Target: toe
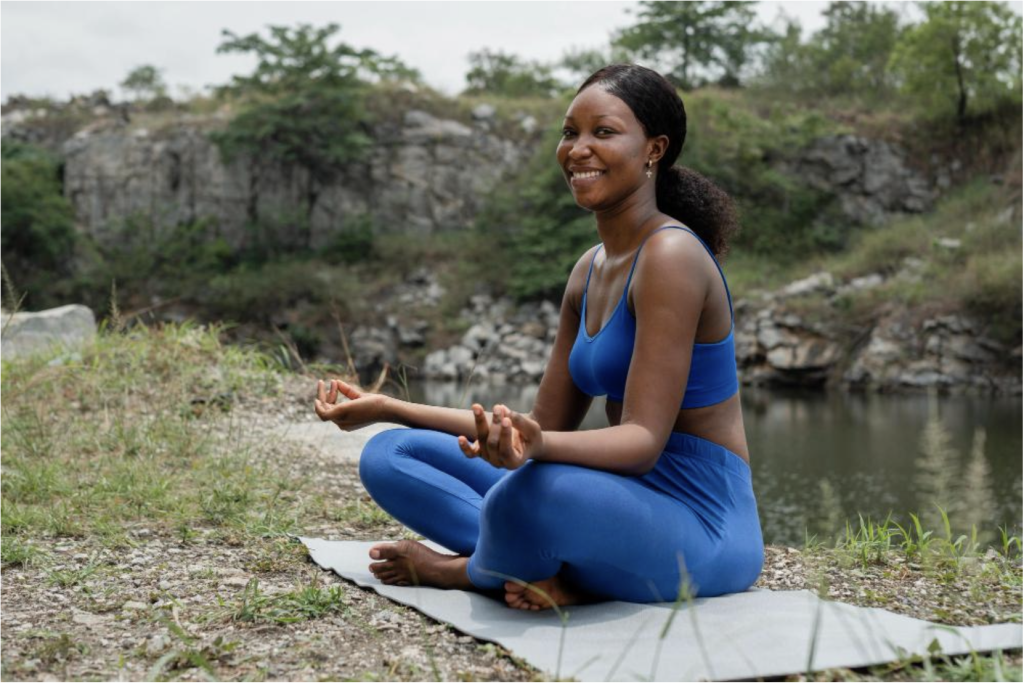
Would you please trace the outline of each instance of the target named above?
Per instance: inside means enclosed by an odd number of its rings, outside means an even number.
[[[383,544],[372,547],[369,553],[370,557],[376,560],[383,559],[392,559],[395,555],[395,544],[389,544]]]

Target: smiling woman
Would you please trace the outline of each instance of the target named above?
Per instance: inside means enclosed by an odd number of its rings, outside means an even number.
[[[718,262],[738,224],[730,198],[702,176],[674,166],[686,135],[686,114],[676,90],[656,72],[634,65],[612,65],[587,79],[568,109],[556,156],[576,203],[593,213],[601,242],[580,257],[567,282],[555,344],[532,411],[523,415],[498,404],[489,413],[476,403],[471,411],[418,405],[364,392],[336,380],[319,386],[317,414],[347,431],[376,421],[393,421],[418,429],[385,431],[368,442],[360,462],[360,478],[377,503],[408,527],[458,553],[445,556],[411,540],[373,547],[371,571],[383,582],[502,592],[509,606],[528,610],[593,600],[666,601],[683,594],[709,596],[745,590],[755,582],[763,562],[763,544],[753,491],[736,375],[731,298]],[[607,395],[608,428],[578,431],[594,396]]]

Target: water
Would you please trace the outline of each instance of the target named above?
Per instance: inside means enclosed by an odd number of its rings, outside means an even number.
[[[954,525],[975,523],[992,540],[1001,525],[1020,535],[1022,510],[1022,402],[1020,398],[939,397],[785,391],[743,388],[742,399],[754,481],[765,539],[768,543],[800,546],[810,534],[826,540],[841,532],[846,519],[856,523],[857,514],[880,521],[890,514],[902,524],[909,521],[910,511],[937,521],[937,511],[930,501],[940,495],[944,508],[961,511],[952,521]],[[486,406],[501,402],[520,412],[531,409],[537,386],[473,387],[469,395],[456,383],[428,382],[408,387],[413,401],[444,406],[469,406],[474,400]],[[921,438],[932,414],[949,437],[949,456],[938,464],[941,479],[949,484],[941,494],[935,494],[935,473],[922,463]],[[984,469],[968,476],[973,436],[977,427],[985,430]],[[580,429],[606,428],[603,399],[597,399]]]

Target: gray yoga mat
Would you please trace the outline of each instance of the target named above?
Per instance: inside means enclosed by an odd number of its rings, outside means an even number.
[[[953,628],[895,614],[882,609],[864,608],[819,599],[813,592],[756,590],[714,598],[697,599],[673,612],[671,603],[639,604],[618,601],[567,607],[568,617],[565,628],[554,610],[530,612],[508,608],[504,603],[474,592],[383,585],[368,571],[370,547],[380,542],[340,541],[300,538],[317,565],[480,639],[494,642],[546,673],[588,681],[676,681],[752,679],[837,667],[859,667],[890,662],[908,654],[927,654],[934,641],[946,655],[1022,647],[1022,626],[1016,623]],[[441,553],[452,553],[435,543],[424,542]],[[663,639],[659,637],[668,623],[672,623]]]

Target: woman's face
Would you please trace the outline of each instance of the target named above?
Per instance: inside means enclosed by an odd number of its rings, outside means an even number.
[[[586,209],[595,211],[612,207],[648,183],[653,187],[654,179],[646,176],[648,158],[656,165],[662,153],[652,154],[652,145],[632,111],[621,99],[609,93],[598,84],[578,94],[569,107],[563,125],[563,135],[556,151],[556,156],[577,204]]]

